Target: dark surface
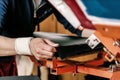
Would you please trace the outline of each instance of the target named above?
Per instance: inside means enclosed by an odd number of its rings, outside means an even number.
[[[41,32],[35,32],[34,35],[36,37],[45,38],[49,39],[54,42],[57,43],[59,43],[60,46],[56,47],[57,51],[55,55],[55,56],[59,56],[62,60],[63,59],[67,57],[78,55],[83,54],[86,52],[94,51],[98,50],[102,50],[103,46],[104,45],[100,44],[96,47],[93,49],[90,48],[86,42],[85,42],[87,38],[83,38],[75,36],[70,36],[62,34],[51,33]]]
[[[8,76],[6,77],[0,77],[0,80],[41,80],[36,76]]]
[[[77,44],[79,45],[65,46],[60,46],[56,48],[57,50],[57,55],[55,56],[59,56],[62,60],[63,59],[67,57],[78,55],[80,55],[88,52],[97,51],[102,49],[102,44],[99,44],[95,49],[91,49],[87,44]],[[89,54],[90,54],[90,53],[89,52]]]
[[[109,80],[109,79],[101,77],[90,75],[86,75],[85,78],[85,80]]]

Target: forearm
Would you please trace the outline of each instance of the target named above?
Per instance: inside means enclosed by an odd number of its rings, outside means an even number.
[[[0,56],[7,56],[12,55],[16,55],[15,46],[15,39],[11,38],[7,38],[7,37],[0,36]]]
[[[16,55],[16,52],[15,51],[5,50],[0,50],[0,56],[9,56]]]
[[[0,56],[4,56],[17,55],[31,55],[35,56],[35,58],[39,60],[41,59],[45,59],[52,58],[52,57],[54,54],[55,51],[56,53],[55,47],[59,45],[55,43],[54,43],[47,39],[39,38],[26,37],[22,38],[9,38],[1,36],[0,37]]]

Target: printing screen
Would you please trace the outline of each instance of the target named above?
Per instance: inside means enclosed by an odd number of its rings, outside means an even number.
[[[102,23],[100,22],[104,23],[102,22],[106,23],[115,24],[119,24],[120,22],[120,8],[119,10],[120,4],[120,0],[76,0],[83,11],[87,17],[89,19],[93,21],[94,22]]]

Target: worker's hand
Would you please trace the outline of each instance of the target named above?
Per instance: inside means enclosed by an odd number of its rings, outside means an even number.
[[[37,60],[46,59],[52,58],[54,54],[54,52],[56,52],[55,46],[56,47],[59,45],[55,43],[54,43],[47,39],[39,38],[33,38],[30,42],[30,48],[31,52],[35,57]]]
[[[81,31],[82,31],[81,36],[82,37],[88,37],[92,35],[95,31],[96,30],[92,29],[85,28],[81,26],[80,25],[77,29]]]
[[[92,35],[95,31],[95,30],[84,28],[82,31],[81,36],[84,37],[88,37]]]

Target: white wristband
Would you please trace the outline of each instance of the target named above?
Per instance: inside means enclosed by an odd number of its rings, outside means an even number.
[[[33,37],[29,37],[27,38],[17,38],[15,41],[15,49],[17,53],[17,54],[22,55],[32,55],[31,51],[29,47],[30,41],[32,38]]]

